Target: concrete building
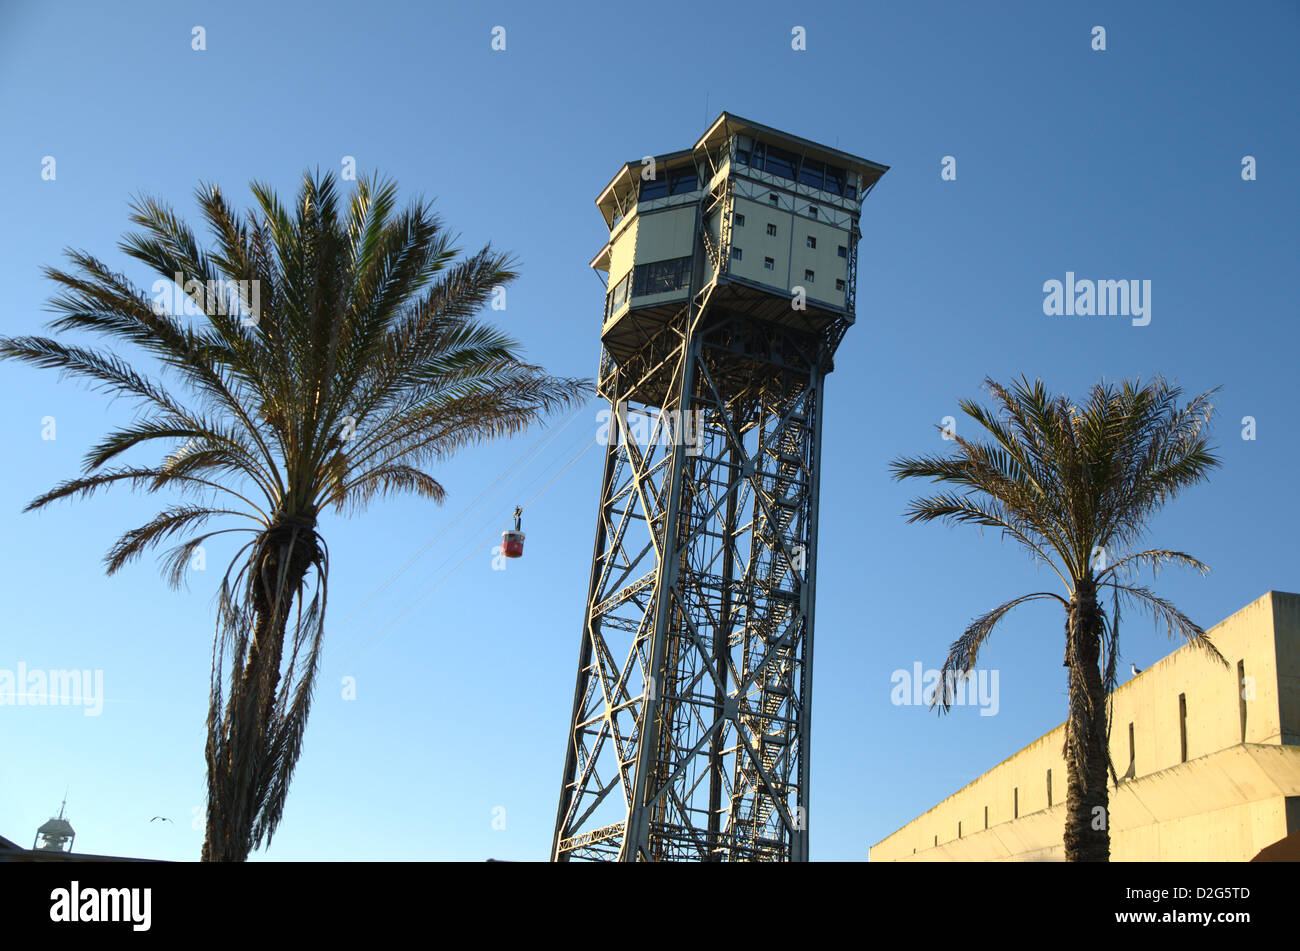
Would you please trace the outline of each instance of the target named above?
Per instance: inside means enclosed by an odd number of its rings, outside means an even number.
[[[1116,689],[1112,698],[1111,757],[1121,783],[1110,787],[1111,860],[1178,860],[1245,861],[1300,830],[1300,595],[1271,591],[1210,629],[1210,638],[1228,662],[1227,669],[1192,646],[1183,646]],[[1066,780],[1062,725],[1002,762],[871,848],[871,861],[1063,861]]]

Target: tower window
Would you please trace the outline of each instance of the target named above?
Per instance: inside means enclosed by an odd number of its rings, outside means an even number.
[[[798,181],[802,184],[819,189],[823,189],[826,166],[822,162],[806,158],[801,164]]]
[[[767,223],[767,235],[772,236],[776,236],[777,232],[777,226],[772,223]]]
[[[768,270],[774,270],[774,259],[771,257],[764,257],[764,268]]]
[[[818,210],[816,206],[809,205],[808,210],[808,215],[814,219],[818,218]]]
[[[799,163],[799,157],[793,153],[775,146],[768,145],[766,149],[766,156],[764,170],[771,174],[790,180],[796,180],[796,169]]]
[[[733,260],[741,260],[743,255],[742,249],[738,247],[733,247],[731,252],[731,256]]]
[[[807,237],[807,247],[811,249],[816,249],[817,245],[816,238],[811,235]]]
[[[690,277],[691,255],[680,258],[637,265],[632,274],[631,295],[635,297],[672,291],[688,286]]]
[[[641,184],[641,194],[638,201],[649,201],[653,198],[662,198],[668,194],[668,180],[662,176],[655,178],[642,179]]]
[[[836,290],[841,292],[845,291],[846,287],[846,282],[842,279],[837,279],[835,283]]]
[[[734,225],[738,227],[743,227],[745,223],[745,215],[737,213],[733,215]]]
[[[674,195],[698,190],[700,186],[697,172],[694,167],[685,167],[670,171],[668,175],[669,187],[669,193]]]
[[[837,247],[837,251],[838,257],[843,258],[847,258],[847,247],[842,245]]]
[[[769,203],[774,206],[778,205],[779,201],[778,193],[769,193]]]
[[[825,179],[824,190],[832,193],[836,195],[843,195],[846,176],[846,171],[828,164],[825,169]]]
[[[805,280],[809,282],[813,282],[815,278],[814,277],[814,271],[810,269],[805,269]]]

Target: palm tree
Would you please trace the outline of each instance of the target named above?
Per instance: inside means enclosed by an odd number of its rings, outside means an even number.
[[[118,540],[104,558],[109,575],[161,543],[182,540],[164,554],[165,575],[175,587],[203,542],[230,532],[247,535],[220,583],[206,746],[208,811],[204,861],[241,861],[276,832],[302,743],[324,632],[329,560],[317,523],[326,510],[357,511],[379,496],[408,491],[440,503],[445,491],[428,468],[469,444],[518,433],[547,414],[588,397],[588,382],[554,377],[521,360],[518,343],[474,316],[516,276],[511,259],[487,247],[463,258],[440,220],[423,200],[395,213],[396,185],[376,179],[359,182],[342,208],[334,178],[305,174],[294,207],[286,208],[268,185],[253,184],[254,210],[233,211],[217,187],[200,185],[196,197],[214,239],[207,250],[168,206],[147,197],[131,201],[131,220],[143,230],[127,234],[118,248],[161,276],[152,299],[87,252],[69,251],[73,270],[45,269],[62,291],[51,299],[54,332],[90,331],[154,358],[187,389],[187,400],[116,353],[42,337],[0,338],[0,356],[59,371],[138,403],[135,420],[105,436],[85,457],[83,476],[63,482],[28,504],[27,511],[116,484],[184,497]],[[125,463],[118,457],[137,447],[163,447],[161,461]],[[165,305],[174,282],[201,313]]]
[[[958,405],[992,437],[983,443],[953,435],[954,454],[895,459],[890,465],[895,479],[926,478],[955,488],[910,501],[908,522],[940,520],[999,529],[1052,569],[1064,585],[1065,596],[1047,590],[1017,597],[976,618],[950,648],[932,705],[948,711],[956,678],[967,676],[996,625],[1016,606],[1039,599],[1055,600],[1065,608],[1065,645],[1069,706],[1063,753],[1068,773],[1064,842],[1067,861],[1109,861],[1107,770],[1111,772],[1107,698],[1117,683],[1118,615],[1121,602],[1145,609],[1160,623],[1226,664],[1201,627],[1148,587],[1130,582],[1133,572],[1174,563],[1208,573],[1207,566],[1185,552],[1162,549],[1133,550],[1146,533],[1149,517],[1183,490],[1203,480],[1218,463],[1207,442],[1213,389],[1178,407],[1181,390],[1158,377],[1150,383],[1095,384],[1084,404],[1049,395],[1041,381],[1022,379],[1008,388],[986,379],[997,412],[965,399]],[[1102,601],[1106,583],[1112,587],[1113,610],[1109,625]]]

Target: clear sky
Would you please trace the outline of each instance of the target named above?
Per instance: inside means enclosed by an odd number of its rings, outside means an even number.
[[[1221,385],[1216,432],[1224,467],[1154,521],[1152,541],[1197,554],[1214,569],[1207,578],[1170,570],[1157,586],[1207,628],[1270,589],[1300,590],[1296,572],[1297,256],[1297,7],[1293,2],[1209,3],[604,4],[472,3],[6,3],[0,6],[3,333],[38,333],[51,287],[38,273],[69,245],[95,252],[142,283],[154,280],[115,249],[133,192],[161,196],[198,224],[192,189],[213,180],[245,206],[253,178],[291,194],[306,167],[340,168],[345,155],[429,198],[471,251],[487,241],[517,253],[523,271],[498,319],[553,373],[594,375],[603,289],[586,265],[607,236],[592,200],[622,162],[690,146],[722,109],[892,166],[863,208],[857,326],[848,334],[827,387],[816,636],[811,825],[813,859],[865,859],[868,847],[1065,718],[1061,612],[1043,603],[1022,608],[993,638],[980,666],[999,670],[998,714],[960,708],[947,717],[890,702],[893,670],[936,667],[969,619],[1010,597],[1059,582],[993,533],[906,524],[900,514],[915,488],[888,480],[889,459],[945,447],[933,427],[990,377],[1037,376],[1076,396],[1097,379],[1169,374],[1193,393]],[[594,402],[565,426],[472,452],[439,470],[448,501],[391,500],[352,520],[324,519],[332,560],[328,645],[304,751],[270,859],[545,859],[560,785],[600,478]],[[0,833],[25,845],[65,794],[80,851],[196,860],[215,584],[229,552],[213,550],[185,593],[167,590],[151,560],[106,579],[101,559],[114,538],[159,510],[163,501],[118,493],[22,515],[30,498],[78,470],[85,449],[131,410],[37,370],[0,363],[0,668],[102,670],[104,707],[0,707]],[[1077,278],[1151,280],[1151,322],[1043,314],[1044,281]],[[490,552],[515,505],[544,490],[526,511],[527,557],[494,572]],[[1123,664],[1148,665],[1173,648],[1148,620],[1127,616]],[[943,156],[956,158],[956,180],[941,180]],[[791,49],[793,27],[806,28],[807,50]],[[491,50],[493,27],[505,26],[506,50]],[[1257,160],[1257,181],[1242,181],[1246,155]],[[192,50],[192,27],[206,29],[206,50]],[[356,677],[356,700],[342,699],[342,678]],[[1256,418],[1256,439],[1242,439],[1242,417]],[[1096,25],[1106,27],[1106,50],[1091,49]]]

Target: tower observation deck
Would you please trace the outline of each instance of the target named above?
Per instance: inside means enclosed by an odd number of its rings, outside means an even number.
[[[854,321],[861,205],[888,167],[723,112],[692,148],[625,164],[595,200],[610,234],[591,266],[607,276],[598,391],[609,403],[605,457],[592,562],[552,858],[639,861],[799,861],[808,859],[809,742],[820,449],[825,380],[842,337]]]

